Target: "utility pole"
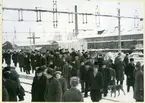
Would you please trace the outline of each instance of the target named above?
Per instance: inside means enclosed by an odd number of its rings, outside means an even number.
[[[121,30],[120,19],[121,21],[120,14],[120,3],[118,3],[118,7],[119,5],[118,10],[118,51],[121,52]]]
[[[27,37],[27,39],[32,39],[33,41],[33,50],[35,50],[35,39],[40,39],[40,37],[35,37],[35,33],[33,33],[32,37]]]
[[[29,28],[29,36],[31,37],[31,28]],[[30,40],[30,47],[32,50],[31,42],[31,38]]]
[[[13,41],[13,45],[14,47],[16,36],[16,30],[14,26],[14,34]]]
[[[75,38],[78,34],[78,18],[77,9],[77,5],[75,5]]]

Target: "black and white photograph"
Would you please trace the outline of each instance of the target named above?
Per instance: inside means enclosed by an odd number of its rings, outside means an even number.
[[[144,47],[143,38],[144,30],[143,26],[144,18],[144,1],[118,0],[2,0],[0,7],[2,8],[0,14],[2,18],[1,28],[2,34],[2,63],[2,102],[144,102]]]

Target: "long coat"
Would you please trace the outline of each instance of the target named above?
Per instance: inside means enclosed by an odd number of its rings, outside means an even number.
[[[24,57],[24,64],[25,70],[31,70],[29,57]]]
[[[39,78],[35,76],[33,80],[31,91],[32,93],[32,102],[44,102],[44,96],[46,84],[46,77],[44,76],[42,76]]]
[[[41,57],[40,66],[43,66],[47,64],[47,59],[45,57]]]
[[[111,80],[110,71],[110,69],[106,67],[106,68],[103,69],[103,74],[102,72],[104,83],[104,87],[108,87],[109,84]]]
[[[12,55],[12,59],[14,63],[17,63],[18,59],[18,55],[19,54],[15,53]]]
[[[2,88],[2,101],[9,101],[9,95],[7,90],[4,85],[3,83]]]
[[[67,89],[67,83],[65,78],[60,78],[59,81],[61,85],[62,91],[63,95],[64,93]]]
[[[17,96],[18,90],[19,92],[18,86],[16,82],[9,79],[7,80],[6,80],[4,84],[8,92],[9,96],[9,101],[17,101]]]
[[[7,65],[10,65],[11,63],[11,53],[5,53],[5,61]]]
[[[111,85],[115,85],[116,74],[115,70],[111,68],[110,71],[110,75],[111,79],[109,84]]]
[[[83,97],[80,91],[75,88],[70,88],[69,90],[65,92],[63,96],[63,100],[61,101],[66,102],[83,102],[83,100],[84,102]]]
[[[44,100],[47,102],[57,102],[61,101],[62,97],[61,99],[62,95],[62,91],[60,82],[56,79],[52,77],[53,78],[48,79],[46,83],[46,87],[45,91]]]
[[[124,65],[123,61],[117,61],[117,62],[115,65],[116,70],[115,68],[116,71],[116,79],[119,81],[123,81],[124,79]]]
[[[36,66],[36,55],[32,54],[31,57],[31,66]]]
[[[95,96],[98,100],[100,100],[102,98],[101,93],[101,88],[102,90],[104,86],[102,85],[104,85],[103,82],[104,84],[103,79],[102,73],[98,72],[94,77],[94,72],[91,72],[93,73],[89,73],[91,74],[90,77],[90,84],[91,94],[91,98]],[[94,96],[93,91],[98,91],[97,94],[95,94]],[[97,96],[98,97],[96,97],[96,96]]]
[[[18,53],[18,59],[19,67],[24,67],[24,54],[20,53],[19,55]]]
[[[139,100],[143,100],[144,98],[144,75],[142,70],[140,68],[139,70],[135,70],[134,73],[135,80],[134,87],[134,99]]]
[[[36,55],[36,67],[39,67],[41,64],[41,55]]]
[[[125,69],[125,73],[127,76],[127,85],[130,86],[134,86],[134,78],[133,73],[135,69],[135,64],[133,64],[129,63],[126,67]]]
[[[98,72],[95,77],[93,72],[91,72],[90,75],[90,89],[93,90],[101,90],[102,89],[104,84],[103,83],[103,78],[102,73]]]

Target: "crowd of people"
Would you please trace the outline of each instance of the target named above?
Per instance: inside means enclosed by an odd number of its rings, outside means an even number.
[[[37,50],[31,52],[25,52],[22,50],[19,52],[14,51],[12,54],[10,51],[3,52],[2,60],[3,64],[4,62],[8,65],[5,67],[3,67],[3,101],[17,101],[17,96],[19,97],[19,101],[24,100],[24,94],[25,96],[24,90],[20,83],[19,76],[14,68],[19,64],[20,71],[25,72],[28,76],[31,72],[36,74],[33,80],[31,92],[33,102],[45,102],[43,101],[52,102],[57,102],[61,101],[68,102],[82,102],[84,97],[88,97],[89,90],[90,92],[90,97],[93,102],[99,102],[102,98],[102,93],[105,98],[108,93],[108,85],[123,85],[124,81],[124,76],[128,77],[126,82],[127,86],[127,92],[129,92],[132,85],[134,93],[134,99],[137,101],[143,101],[144,96],[143,92],[144,92],[143,83],[144,79],[143,72],[143,67],[140,62],[134,63],[134,59],[128,57],[128,53],[123,60],[121,57],[121,53],[118,53],[118,56],[113,60],[110,58],[105,59],[105,53],[95,53],[95,55],[86,51],[82,50],[75,51],[74,49],[70,52],[66,49],[59,49],[52,51],[41,52]],[[81,86],[81,92],[77,88],[80,82]],[[15,67],[11,67],[11,59],[13,62]]]

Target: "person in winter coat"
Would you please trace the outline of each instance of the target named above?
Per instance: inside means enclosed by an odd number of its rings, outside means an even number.
[[[69,86],[69,82],[70,76],[69,78],[70,74],[70,70],[68,62],[66,61],[63,67],[62,74],[63,76],[66,80],[68,86]]]
[[[43,74],[44,71],[43,68],[38,68],[36,72],[36,76],[34,77],[31,90],[32,96],[32,100],[30,101],[35,102],[44,102],[45,100],[44,101],[44,96],[46,84],[46,80],[47,80],[45,76]]]
[[[18,91],[19,89],[18,93],[19,101],[23,101],[24,100],[25,92],[23,87],[21,86],[19,78],[19,75],[15,69],[15,67],[10,67],[11,76],[10,74],[11,81],[12,80],[16,82],[18,86]]]
[[[7,90],[3,82],[2,87],[2,101],[9,101],[9,95]]]
[[[4,72],[3,76],[4,78],[4,84],[6,89],[7,89],[9,96],[9,101],[13,101],[14,102],[15,101],[16,103],[17,99],[18,91],[19,91],[18,86],[16,82],[11,80],[10,77],[10,72],[6,71],[8,72]]]
[[[24,68],[26,72],[26,74],[30,74],[31,67],[30,64],[30,59],[28,55],[28,53],[26,53],[24,59]]]
[[[67,89],[67,83],[65,79],[65,77],[64,79],[61,75],[61,72],[60,71],[56,71],[55,74],[56,79],[59,80],[59,81],[61,85],[62,90],[62,94],[64,94],[64,93]]]
[[[110,71],[109,66],[108,68],[105,64],[102,66],[103,72],[102,74],[104,82],[103,84],[104,84],[103,90],[104,88],[104,97],[106,97],[108,92],[108,87],[111,80]]]
[[[5,61],[8,67],[9,66],[11,65],[11,55],[10,51],[9,51],[5,53]]]
[[[79,72],[81,64],[79,58],[79,56],[76,56],[75,59],[75,67],[77,70],[77,76],[79,76]]]
[[[84,97],[88,97],[89,84],[90,74],[91,66],[90,68],[90,63],[88,62],[85,63],[84,74],[84,80],[85,88],[85,92]]]
[[[38,51],[36,55],[36,67],[40,67],[41,65],[41,55],[39,51]]]
[[[125,65],[125,69],[129,63],[129,59],[128,55],[130,54],[127,53],[123,61]]]
[[[109,67],[111,80],[110,81],[109,85],[115,85],[116,76],[116,72],[115,71],[112,67],[111,64]]]
[[[122,58],[118,58],[118,60],[115,65],[116,71],[116,76],[117,84],[120,82],[121,85],[123,85],[124,75],[124,70],[125,72],[124,67],[124,62],[120,59]]]
[[[134,90],[134,78],[133,73],[135,69],[134,59],[132,57],[130,60],[130,63],[126,66],[125,71],[125,73],[127,77],[127,92],[129,92],[130,88],[130,86],[132,86]]]
[[[53,76],[54,74],[53,69],[49,68],[45,70],[47,71],[44,72],[44,76],[45,75],[47,79],[46,83],[46,87],[44,97],[45,102],[59,102],[63,99],[61,98],[62,96],[62,91],[60,82],[55,78]]]
[[[80,71],[80,75],[81,87],[81,92],[84,92],[84,83],[85,85],[84,79],[85,77],[84,73],[85,69],[85,63],[83,61],[81,64]]]
[[[12,59],[15,67],[17,67],[18,57],[18,55],[16,51],[14,51],[14,53],[12,55]]]
[[[97,64],[97,66],[95,65],[94,64],[93,71],[90,76],[90,85],[91,93],[90,91],[91,99],[93,102],[99,102],[102,97],[101,96],[101,92],[103,88],[103,78],[102,74],[98,71],[98,67],[99,68]]]
[[[63,100],[61,101],[66,102],[83,102],[83,100],[84,102],[83,97],[81,93],[77,88],[77,87],[79,83],[79,78],[77,77],[72,77],[70,81],[71,88],[67,91],[65,92],[63,96]]]
[[[141,63],[139,62],[136,63],[136,68],[134,72],[135,81],[134,86],[134,98],[136,101],[137,102],[143,102],[144,100],[144,75],[141,67]]]
[[[42,53],[41,57],[40,66],[43,66],[47,64],[47,60],[44,53],[43,55]]]
[[[21,50],[20,53],[18,55],[18,60],[20,71],[23,72],[21,71],[25,72],[24,65],[24,54]]]
[[[36,70],[36,55],[34,51],[33,50],[31,57],[31,61],[32,73]]]

